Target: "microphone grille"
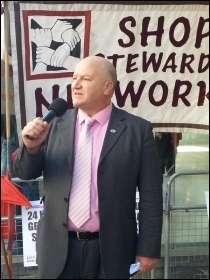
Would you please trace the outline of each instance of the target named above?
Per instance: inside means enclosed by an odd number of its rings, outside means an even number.
[[[56,117],[59,117],[63,115],[67,110],[67,103],[64,99],[60,98],[55,99],[51,104],[50,103],[49,110],[53,110],[56,114]]]

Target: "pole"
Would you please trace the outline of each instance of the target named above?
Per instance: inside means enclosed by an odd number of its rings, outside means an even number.
[[[4,31],[5,45],[5,84],[6,104],[6,129],[7,149],[7,170],[10,177],[11,168],[10,159],[10,108],[9,87],[9,57],[8,53],[9,37],[9,16],[8,5],[7,1],[5,1],[4,12],[4,27],[5,33]],[[11,218],[12,220],[11,209],[10,204],[8,204],[8,240],[9,242],[11,227]],[[8,262],[11,276],[12,278],[12,248],[8,248]]]

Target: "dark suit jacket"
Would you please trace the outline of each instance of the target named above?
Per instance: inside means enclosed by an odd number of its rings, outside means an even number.
[[[159,157],[150,123],[142,118],[135,116],[113,106],[111,115],[101,153],[98,169],[98,190],[100,225],[100,243],[103,266],[107,279],[124,279],[129,278],[129,270],[130,264],[135,262],[135,255],[160,258],[160,253],[163,211],[162,206],[162,177]],[[61,117],[57,118],[52,121],[49,133],[42,151],[35,155],[28,154],[22,145],[14,162],[16,174],[22,179],[31,179],[40,176],[43,170],[45,199],[44,214],[39,221],[37,236],[38,279],[56,279],[61,273],[64,267],[67,255],[68,245],[68,232],[67,223],[68,201],[72,179],[74,156],[74,134],[77,109],[70,109]],[[137,236],[137,228],[135,212],[136,196],[136,186],[140,192],[139,215],[139,233]]]

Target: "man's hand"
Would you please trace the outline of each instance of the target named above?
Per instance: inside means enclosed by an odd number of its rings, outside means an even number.
[[[151,270],[155,267],[156,267],[157,263],[158,263],[158,259],[156,258],[151,258],[139,256],[136,256],[136,262],[140,262],[140,272],[143,273],[147,272]]]
[[[23,129],[22,132],[23,143],[24,143],[26,148],[29,153],[36,154],[39,150],[41,146],[41,145],[45,140],[49,130],[49,125],[46,121],[44,122],[40,117],[36,118],[32,121],[27,124]],[[28,136],[32,137],[32,141],[29,137]]]

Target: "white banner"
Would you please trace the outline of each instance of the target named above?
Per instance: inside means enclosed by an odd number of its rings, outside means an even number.
[[[15,90],[16,113],[20,129],[30,120],[38,116],[42,117],[47,111],[49,105],[56,97],[63,97],[68,103],[68,107],[72,109],[71,94],[71,85],[73,72],[78,61],[83,58],[90,55],[100,55],[106,57],[117,69],[118,81],[113,101],[116,106],[147,119],[152,123],[155,131],[208,133],[209,123],[209,22],[209,5],[137,5],[68,3],[64,4],[58,4],[18,3],[18,1],[9,1],[10,22]]]
[[[40,204],[40,201],[30,201],[30,202],[32,206],[30,207],[22,206],[22,222],[23,242],[23,251],[24,267],[35,266],[37,266],[36,259],[36,235],[38,223],[39,219],[41,218],[43,214],[44,208],[43,204]]]

